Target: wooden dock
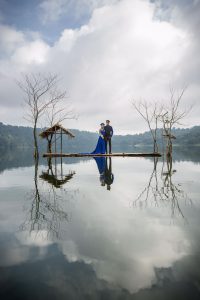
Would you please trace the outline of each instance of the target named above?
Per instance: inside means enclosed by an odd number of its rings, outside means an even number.
[[[56,157],[161,157],[161,154],[159,153],[121,153],[103,154],[99,154],[75,153],[45,153],[44,152],[43,157],[51,158]]]

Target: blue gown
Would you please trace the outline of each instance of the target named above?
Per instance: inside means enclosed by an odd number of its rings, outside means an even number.
[[[104,175],[106,167],[106,159],[103,155],[103,157],[93,157],[96,162],[98,169],[99,173],[101,176]]]
[[[105,130],[100,130],[100,135],[98,139],[96,147],[94,151],[90,153],[93,154],[105,154],[106,152],[105,144],[105,140],[101,137],[101,135],[104,136],[105,136]]]

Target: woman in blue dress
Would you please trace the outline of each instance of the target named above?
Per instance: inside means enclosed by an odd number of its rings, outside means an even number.
[[[100,126],[101,126],[99,130],[99,136],[95,150],[92,152],[90,153],[93,154],[105,154],[106,151],[105,146],[105,142],[104,138],[105,136],[105,132],[104,128],[105,124],[103,123],[101,123]]]

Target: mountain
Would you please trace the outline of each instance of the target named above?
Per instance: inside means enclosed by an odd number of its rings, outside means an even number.
[[[33,136],[31,127],[16,126],[6,125],[0,122],[0,150],[14,149],[18,149],[22,148],[24,149],[31,148],[33,144]],[[77,130],[78,129],[70,129],[76,137],[73,139],[63,138],[63,152],[90,152],[95,147],[97,140],[97,133]],[[123,135],[115,135],[113,138],[113,151],[131,151],[135,147],[152,147],[152,141],[150,132],[145,132],[138,134],[121,136]],[[177,128],[173,130],[173,134],[177,137],[173,144],[176,146],[183,146],[187,147],[196,146],[200,146],[200,126],[195,126],[195,127],[183,129]],[[46,141],[39,137],[39,145],[40,151],[46,152]],[[158,142],[161,146],[162,142],[162,132],[159,128],[158,133]],[[41,133],[41,129],[38,129],[38,135],[40,131]]]

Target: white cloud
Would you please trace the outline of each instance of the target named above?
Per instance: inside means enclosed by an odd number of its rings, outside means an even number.
[[[65,29],[56,43],[51,47],[39,38],[31,41],[23,38],[23,33],[15,32],[18,37],[12,45],[12,53],[9,60],[0,61],[2,73],[7,76],[7,87],[9,87],[9,79],[17,76],[22,71],[26,72],[33,71],[50,71],[61,74],[63,78],[62,87],[68,91],[70,99],[80,116],[78,122],[72,121],[67,126],[90,130],[95,130],[101,121],[110,118],[117,131],[122,133],[146,130],[146,128],[142,121],[132,109],[130,103],[133,98],[137,99],[141,97],[151,101],[157,99],[167,99],[170,84],[180,87],[186,84],[190,84],[188,96],[185,97],[185,103],[196,100],[200,94],[198,87],[198,70],[195,65],[199,58],[194,56],[191,65],[191,53],[195,53],[198,48],[194,39],[186,30],[169,22],[159,20],[154,18],[156,4],[138,0],[123,0],[112,5],[106,1],[109,5],[103,6],[94,10],[90,21],[79,29]],[[4,102],[16,92],[8,89],[7,96],[4,89]],[[9,110],[6,119],[11,118],[13,112]],[[186,124],[191,125],[193,121],[189,120]],[[20,36],[22,40],[19,44]],[[20,101],[16,99],[16,103]]]
[[[70,90],[70,95],[74,102],[78,102],[82,123],[85,129],[86,126],[92,127],[96,118],[96,123],[108,117],[117,125],[125,130],[128,128],[133,130],[131,123],[133,123],[133,114],[130,110],[130,101],[133,97],[148,96],[149,98],[158,96],[163,93],[163,89],[168,88],[168,84],[175,72],[174,70],[180,62],[182,57],[188,45],[186,35],[180,30],[166,22],[153,21],[154,6],[142,1],[124,1],[116,5],[111,7],[105,7],[95,10],[89,24],[79,30],[74,31],[73,39],[68,37],[69,32],[64,32],[61,39],[52,51],[52,61],[59,57],[58,66],[59,70],[65,77]],[[71,52],[67,54],[59,50],[59,45],[68,47],[70,41]],[[86,121],[88,125],[85,126]]]
[[[48,54],[50,47],[45,42],[41,40],[38,34],[32,32],[28,32],[24,33],[15,29],[11,27],[2,25],[0,28],[0,44],[2,50],[0,60],[0,118],[2,122],[13,124],[24,124],[25,121],[23,117],[24,113],[22,104],[23,100],[23,96],[21,92],[16,84],[16,80],[20,78],[21,72],[30,72],[35,70],[33,69],[40,66],[46,62],[48,58]]]
[[[50,48],[47,44],[40,40],[37,40],[29,43],[27,43],[21,47],[17,48],[11,59],[18,64],[41,64],[46,62],[47,61],[48,53]]]
[[[5,53],[9,54],[13,52],[11,51],[14,51],[16,47],[20,46],[24,41],[24,35],[22,32],[18,31],[11,27],[3,25],[0,25],[0,47],[2,52],[1,52],[2,54]]]
[[[15,62],[18,64],[31,64],[44,63],[47,59],[48,50],[50,49],[50,46],[43,41],[40,37],[39,33],[30,31],[24,33],[13,28],[9,26],[0,25],[0,45],[2,52],[1,62],[3,65],[6,61]],[[1,68],[2,72],[5,72],[4,68]]]

